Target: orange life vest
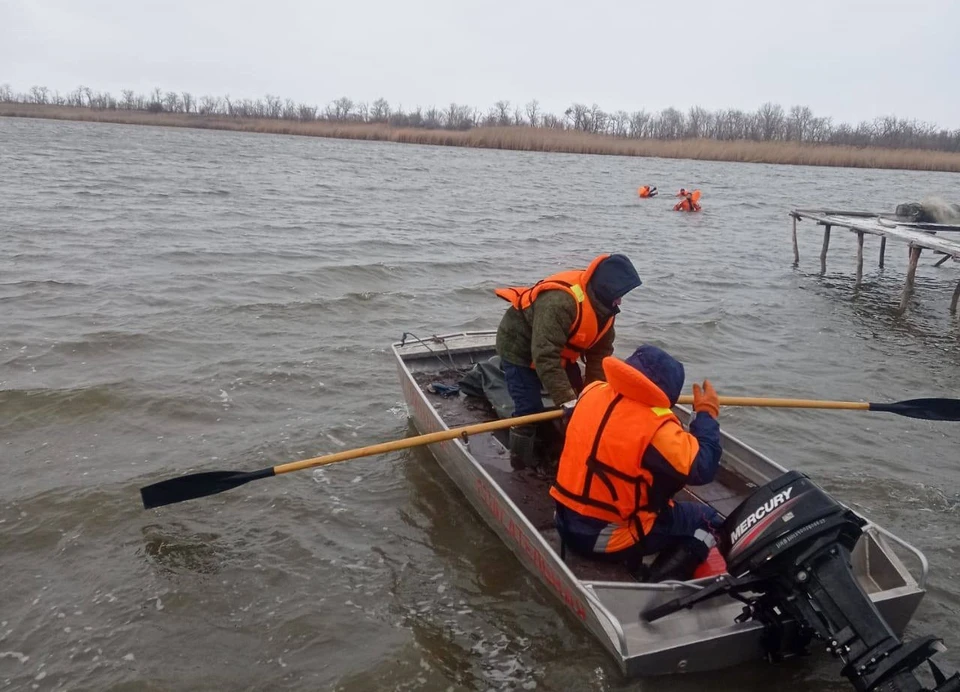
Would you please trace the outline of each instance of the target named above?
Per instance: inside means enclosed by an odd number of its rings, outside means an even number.
[[[650,186],[644,185],[638,189],[638,194],[640,198],[650,198],[652,191]]]
[[[563,290],[573,297],[577,307],[577,315],[571,327],[566,344],[561,352],[562,366],[566,366],[577,361],[582,355],[600,340],[613,325],[614,319],[613,314],[601,325],[595,310],[587,295],[586,287],[597,266],[610,255],[604,254],[594,259],[586,270],[572,270],[558,273],[541,280],[531,287],[509,287],[496,289],[495,294],[511,303],[514,308],[521,311],[531,306],[542,291],[551,290]]]
[[[700,211],[702,207],[697,203],[701,195],[700,190],[694,190],[696,191],[686,193],[684,198],[674,206],[674,211]]]
[[[660,474],[655,475],[642,465],[643,454],[658,430],[669,422],[680,423],[670,408],[669,399],[651,380],[625,362],[609,356],[602,361],[607,382],[596,381],[587,386],[578,401],[566,431],[566,439],[558,469],[556,481],[550,492],[553,498],[576,513],[618,525],[630,534],[627,544],[638,542],[650,531],[659,511],[669,504],[669,498],[684,485],[681,479],[689,475],[693,459],[686,460],[684,468],[676,468],[678,479],[667,478]],[[608,550],[625,547],[622,535],[617,541],[620,546]]]

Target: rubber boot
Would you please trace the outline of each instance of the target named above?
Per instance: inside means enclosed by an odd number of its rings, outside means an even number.
[[[536,436],[537,440],[536,449],[536,465],[539,471],[548,476],[556,472],[562,452],[564,440],[564,428],[560,421],[552,420],[536,424]]]
[[[535,452],[536,444],[536,428],[532,425],[511,427],[509,434],[509,444],[511,467],[517,470],[536,466]]]
[[[686,581],[692,578],[696,569],[707,557],[710,547],[703,541],[693,537],[679,537],[676,542],[660,552],[650,567],[647,582],[659,582],[669,580]]]

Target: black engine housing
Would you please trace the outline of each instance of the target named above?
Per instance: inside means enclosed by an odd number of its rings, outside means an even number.
[[[722,527],[719,548],[727,563],[727,573],[697,592],[653,608],[640,615],[650,622],[717,595],[730,594],[747,605],[739,619],[763,622],[768,656],[773,660],[803,652],[813,636],[825,642],[829,651],[845,663],[841,672],[859,692],[960,692],[960,673],[946,677],[931,659],[942,646],[936,637],[924,637],[906,644],[898,638],[856,579],[851,568],[851,555],[867,521],[840,504],[802,473],[793,470],[760,487],[729,514]],[[912,671],[927,661],[936,683],[934,688],[925,688]]]

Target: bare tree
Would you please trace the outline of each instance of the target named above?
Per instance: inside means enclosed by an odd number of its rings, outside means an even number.
[[[496,116],[496,124],[500,126],[506,126],[510,124],[510,102],[506,100],[501,100],[494,103],[494,108]]]
[[[352,100],[347,97],[341,97],[327,107],[327,114],[328,118],[338,121],[343,121],[348,119],[353,108],[354,104]]]
[[[301,104],[298,108],[298,119],[301,121],[308,122],[316,120],[316,116],[318,108],[316,106]]]
[[[198,113],[206,115],[219,113],[221,105],[219,98],[208,95],[205,95],[200,98],[198,106]]]
[[[630,117],[630,136],[634,138],[642,138],[649,136],[649,126],[651,118],[650,114],[643,110],[632,113]]]
[[[441,126],[441,119],[442,117],[440,111],[434,107],[430,107],[424,114],[423,125],[425,128],[432,129],[439,129]]]
[[[265,111],[264,116],[275,119],[279,119],[282,113],[282,102],[280,97],[269,94],[265,95]]]
[[[0,85],[0,102],[10,102],[14,101],[14,95],[10,84],[6,83]]]
[[[537,127],[539,122],[540,114],[540,109],[538,100],[534,99],[527,103],[525,108],[528,121],[531,127]]]
[[[809,141],[820,143],[826,142],[829,138],[832,127],[832,122],[830,118],[824,117],[814,117],[810,125]]]
[[[366,102],[361,102],[355,107],[356,119],[362,122],[367,122],[369,117],[369,108]]]
[[[49,91],[47,87],[43,86],[33,86],[30,91],[31,97],[33,103],[43,105],[47,104]]]
[[[548,129],[561,130],[565,129],[564,120],[551,113],[544,113],[540,118],[541,127]]]
[[[594,133],[606,133],[609,119],[608,114],[601,109],[598,104],[594,103],[590,110],[589,116],[588,131]]]
[[[628,113],[622,110],[619,110],[610,116],[610,122],[611,134],[618,137],[626,137],[629,131],[630,117]]]
[[[167,112],[175,113],[181,111],[181,104],[179,95],[175,92],[171,91],[167,92],[163,100],[164,108]]]
[[[690,108],[686,120],[686,136],[692,138],[701,138],[707,136],[711,118],[710,113],[700,106],[695,106]]]
[[[464,106],[451,103],[446,110],[443,117],[445,128],[453,130],[466,130],[473,126],[474,116],[472,110],[469,106]]]
[[[760,107],[757,112],[757,121],[760,138],[765,141],[777,140],[783,138],[783,134],[785,118],[783,108],[779,105],[768,102]]]
[[[386,122],[390,116],[390,108],[389,103],[382,97],[375,100],[372,104],[370,112],[370,120],[373,122]]]
[[[587,131],[589,124],[589,110],[587,106],[583,104],[575,103],[565,111],[564,115],[570,122],[573,129],[580,131]]]
[[[667,108],[660,113],[659,118],[659,128],[660,132],[659,137],[665,139],[678,139],[682,137],[685,131],[685,119],[682,112],[674,108]]]
[[[790,110],[787,128],[788,134],[788,138],[800,142],[804,142],[809,138],[811,125],[814,117],[810,107],[794,105]]]

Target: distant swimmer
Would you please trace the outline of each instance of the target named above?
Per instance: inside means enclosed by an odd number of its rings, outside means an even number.
[[[652,186],[644,185],[638,189],[638,194],[640,198],[649,198],[657,196],[658,190],[656,186]]]
[[[701,196],[700,190],[695,190],[691,192],[686,191],[683,187],[675,197],[682,198],[673,208],[676,211],[700,211],[701,207],[698,202]]]

